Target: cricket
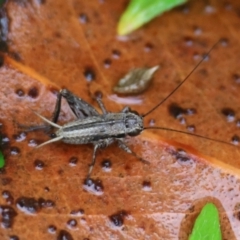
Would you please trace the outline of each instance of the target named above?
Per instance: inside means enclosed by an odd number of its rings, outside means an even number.
[[[52,121],[49,120],[34,111],[34,113],[51,126],[49,126],[51,128],[57,128],[53,136],[55,137],[37,146],[38,149],[43,146],[60,140],[68,144],[75,144],[79,145],[86,144],[93,144],[93,149],[92,160],[89,166],[89,170],[86,178],[89,179],[93,169],[96,159],[97,150],[101,148],[106,148],[116,141],[119,147],[128,153],[133,155],[142,162],[146,164],[150,163],[140,157],[128,147],[124,141],[128,137],[134,137],[140,135],[142,131],[149,129],[158,129],[162,130],[173,131],[198,137],[227,144],[229,143],[219,140],[213,139],[192,133],[183,131],[175,130],[170,128],[156,127],[144,127],[143,121],[146,116],[150,114],[155,110],[174,94],[186,81],[198,67],[209,55],[212,50],[218,43],[217,41],[208,52],[198,63],[193,69],[177,87],[161,101],[146,113],[142,115],[135,111],[131,110],[127,105],[121,112],[111,113],[107,111],[101,99],[99,98],[95,98],[102,112],[100,113],[91,105],[68,90],[63,88],[58,94]],[[61,108],[61,103],[62,97],[64,97],[77,119],[61,126],[57,124]],[[47,128],[47,125],[33,127],[32,130]]]

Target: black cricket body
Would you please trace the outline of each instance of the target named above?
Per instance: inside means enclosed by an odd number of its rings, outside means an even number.
[[[66,143],[71,144],[93,144],[94,148],[92,159],[87,177],[89,178],[95,163],[96,153],[99,148],[104,148],[115,142],[117,142],[120,148],[136,157],[143,162],[149,163],[138,156],[123,142],[127,136],[137,136],[145,129],[158,129],[178,132],[199,137],[210,140],[214,140],[210,138],[205,137],[195,134],[162,127],[150,127],[144,128],[143,121],[144,117],[151,113],[156,109],[181,87],[181,86],[204,60],[208,56],[210,52],[217,44],[217,42],[205,56],[179,85],[166,97],[159,103],[149,111],[143,115],[138,114],[136,111],[132,111],[129,107],[125,107],[120,113],[111,113],[107,112],[100,98],[95,99],[102,111],[102,115],[92,106],[66,89],[63,89],[59,92],[52,120],[52,122],[37,113],[36,114],[41,118],[52,126],[59,129],[55,132],[56,137],[38,146],[38,148],[49,143],[61,140]],[[61,107],[61,98],[64,97],[77,118],[77,120],[67,123],[61,126],[56,123],[58,119]],[[224,141],[215,140],[219,143]],[[39,129],[42,127],[37,127],[34,129]],[[46,128],[46,125],[41,128]]]

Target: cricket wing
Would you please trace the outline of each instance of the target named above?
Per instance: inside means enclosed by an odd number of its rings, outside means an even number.
[[[69,105],[71,109],[78,119],[82,119],[91,116],[99,116],[99,114],[97,110],[92,106],[88,103],[82,99],[78,97],[72,93],[68,90],[67,89],[63,89],[61,92],[62,96],[65,98]]]

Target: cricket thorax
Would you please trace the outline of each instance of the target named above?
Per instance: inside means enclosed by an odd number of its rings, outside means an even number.
[[[79,144],[94,143],[97,141],[109,138],[123,138],[127,136],[127,135],[131,136],[135,136],[141,133],[143,129],[143,122],[142,117],[132,112],[127,113],[108,113],[104,115],[95,116],[77,120],[66,124],[62,126],[63,127],[56,132],[56,136],[63,136],[62,141],[66,143],[75,144]]]

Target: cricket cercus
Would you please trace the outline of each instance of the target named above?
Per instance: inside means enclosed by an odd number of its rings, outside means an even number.
[[[119,147],[125,151],[133,155],[143,162],[148,163],[148,162],[139,157],[124,143],[124,139],[128,136],[132,137],[140,134],[145,129],[159,129],[178,132],[204,138],[210,140],[214,140],[209,138],[191,133],[189,133],[172,129],[160,127],[144,127],[143,122],[144,117],[148,115],[156,109],[168,99],[173,93],[177,91],[180,87],[204,60],[216,44],[211,49],[206,56],[201,60],[181,83],[166,97],[149,111],[142,115],[132,110],[127,105],[121,112],[111,113],[106,110],[100,98],[95,99],[102,111],[102,115],[91,105],[75,95],[66,89],[63,89],[59,92],[54,112],[52,122],[35,112],[38,116],[52,127],[59,129],[55,133],[55,137],[52,139],[37,146],[38,148],[50,143],[61,140],[66,143],[71,144],[93,144],[94,148],[92,158],[87,177],[89,178],[96,160],[96,153],[99,148],[104,148],[117,141]],[[77,118],[77,120],[67,123],[61,126],[56,123],[58,119],[61,107],[61,98],[64,97]]]

